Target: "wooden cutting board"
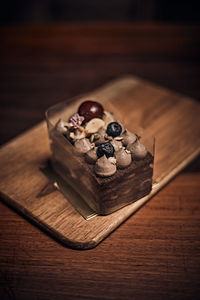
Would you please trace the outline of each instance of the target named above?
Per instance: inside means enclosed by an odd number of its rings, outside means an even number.
[[[192,99],[132,76],[128,76],[111,82],[90,94],[92,99],[103,99],[118,108],[127,126],[131,130],[133,124],[139,125],[156,137],[156,144],[154,170],[154,179],[156,183],[150,195],[108,216],[97,216],[89,220],[85,220],[62,194],[56,189],[51,189],[42,195],[42,191],[48,186],[49,180],[39,169],[50,157],[50,151],[46,125],[45,121],[11,141],[0,149],[0,155],[1,170],[0,175],[0,190],[5,202],[9,204],[64,244],[74,248],[85,249],[93,248],[147,201],[183,168],[200,153],[200,106],[198,102]]]

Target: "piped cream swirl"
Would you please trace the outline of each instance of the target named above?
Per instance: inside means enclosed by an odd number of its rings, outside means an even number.
[[[119,149],[116,153],[115,151],[115,155],[117,163],[117,167],[120,168],[125,168],[129,166],[131,164],[132,160],[130,151],[128,151],[123,148]]]
[[[122,149],[122,145],[121,141],[118,141],[114,139],[111,141],[111,143],[113,146],[115,150],[116,151],[120,150],[121,147]]]
[[[135,143],[128,145],[127,149],[132,152],[131,153],[134,160],[134,158],[139,159],[143,159],[147,154],[147,150],[145,146],[139,142],[139,141],[138,139]]]
[[[61,133],[66,133],[68,129],[68,127],[69,127],[67,122],[66,122],[61,119],[59,119],[55,126],[55,129]]]
[[[102,157],[98,159],[95,165],[95,173],[100,176],[103,177],[107,177],[111,176],[116,173],[117,168],[116,170],[116,165],[112,163],[107,159],[105,155],[102,156]]]
[[[133,133],[127,130],[125,130],[122,135],[123,139],[123,145],[126,146],[133,143],[137,140],[137,138],[136,134]]]
[[[76,140],[74,144],[74,145],[76,149],[79,153],[85,153],[89,151],[91,148],[92,150],[92,145],[88,139],[86,138],[81,138],[83,139]]]

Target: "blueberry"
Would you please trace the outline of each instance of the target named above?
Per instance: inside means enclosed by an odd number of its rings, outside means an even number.
[[[107,142],[106,143],[102,143],[98,146],[97,151],[97,157],[99,158],[103,156],[104,155],[106,155],[107,159],[108,158],[114,155],[114,150],[115,152],[113,145],[111,143]]]
[[[122,131],[122,128],[120,124],[116,122],[113,122],[109,123],[107,127],[107,131],[106,131],[109,136],[115,137],[120,135]]]

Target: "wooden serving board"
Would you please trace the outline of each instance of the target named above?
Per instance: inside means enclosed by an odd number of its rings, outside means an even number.
[[[119,110],[129,129],[136,123],[151,132],[156,138],[156,145],[154,169],[154,178],[156,182],[150,195],[108,216],[98,216],[87,221],[83,218],[63,195],[57,189],[43,196],[37,197],[48,183],[47,177],[40,171],[40,167],[50,158],[50,151],[46,125],[45,121],[36,126],[13,140],[1,148],[0,153],[1,172],[0,177],[0,188],[1,194],[7,203],[22,213],[63,243],[74,248],[85,249],[93,248],[147,201],[184,167],[200,153],[200,124],[199,120],[200,112],[200,106],[195,100],[147,82],[135,77],[129,76],[114,81],[91,93],[91,99],[103,99],[113,104]]]

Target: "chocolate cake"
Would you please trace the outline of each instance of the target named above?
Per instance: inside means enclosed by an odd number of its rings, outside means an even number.
[[[71,116],[69,120],[58,119],[50,133],[52,156],[52,163],[54,168],[57,173],[80,194],[83,199],[93,210],[102,215],[107,215],[129,204],[134,202],[150,193],[152,187],[153,163],[153,156],[140,141],[140,137],[124,128],[115,118],[112,113],[104,111],[102,104],[92,101],[85,101],[80,106],[77,112]]]

